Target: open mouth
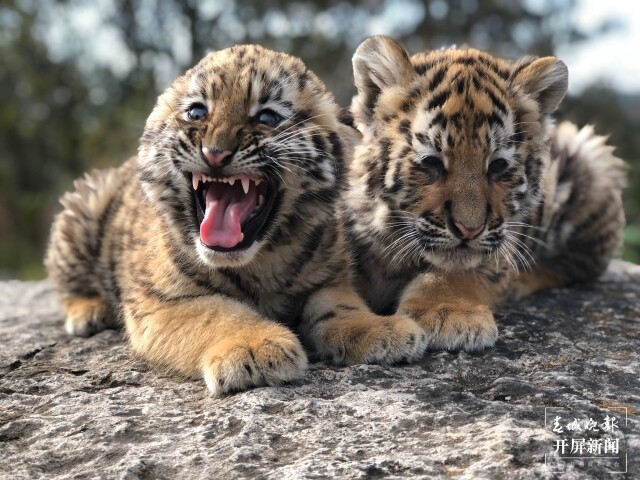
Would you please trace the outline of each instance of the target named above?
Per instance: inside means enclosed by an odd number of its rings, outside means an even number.
[[[217,251],[233,251],[248,248],[258,238],[269,218],[277,195],[268,181],[256,177],[242,176],[235,176],[219,178],[211,178],[200,172],[192,172],[192,182],[201,242],[207,247]]]

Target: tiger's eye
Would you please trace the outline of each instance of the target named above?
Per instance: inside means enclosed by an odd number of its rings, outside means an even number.
[[[264,109],[264,110],[259,111],[255,118],[260,123],[271,127],[275,127],[282,122],[283,118],[277,113],[272,110],[268,109]]]
[[[492,161],[491,162],[488,167],[488,175],[494,177],[502,174],[509,168],[509,164],[507,160],[503,158],[499,158]]]
[[[444,174],[445,169],[444,164],[440,158],[436,156],[430,155],[424,157],[420,159],[419,163],[416,165],[418,169],[427,175],[429,183],[433,183],[440,179]]]
[[[187,112],[188,120],[195,121],[203,119],[208,113],[207,109],[204,105],[199,103],[195,103],[190,106]]]

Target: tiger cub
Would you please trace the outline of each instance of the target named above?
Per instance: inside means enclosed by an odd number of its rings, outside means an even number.
[[[476,350],[493,345],[498,335],[492,311],[509,290],[522,294],[594,279],[604,270],[621,241],[624,222],[621,193],[624,183],[624,163],[614,155],[603,137],[595,136],[590,126],[579,131],[567,122],[554,129],[552,114],[567,91],[568,74],[564,63],[554,57],[528,58],[512,63],[476,50],[443,50],[409,56],[403,47],[386,36],[365,39],[353,56],[353,66],[357,93],[352,104],[353,120],[363,136],[352,163],[344,217],[358,278],[358,289],[375,312],[408,314],[426,330],[432,348]]]
[[[189,376],[203,376],[213,395],[260,385],[275,385],[304,376],[308,360],[298,336],[320,355],[338,363],[409,361],[420,357],[426,346],[426,335],[409,317],[380,317],[371,312],[350,285],[343,232],[335,205],[345,186],[345,161],[351,157],[356,131],[338,121],[339,108],[321,81],[297,58],[256,46],[237,46],[210,54],[179,78],[160,96],[141,137],[138,156],[115,169],[93,172],[75,183],[75,191],[62,197],[63,211],[56,217],[46,260],[47,269],[67,313],[66,328],[72,334],[89,335],[121,320],[133,351],[151,363]]]

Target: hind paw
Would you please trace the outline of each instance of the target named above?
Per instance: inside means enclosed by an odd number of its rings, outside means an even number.
[[[83,337],[87,337],[109,328],[113,328],[115,325],[111,319],[107,308],[104,302],[99,298],[75,298],[64,302],[64,306],[67,313],[67,317],[65,323],[65,329],[69,334]]]

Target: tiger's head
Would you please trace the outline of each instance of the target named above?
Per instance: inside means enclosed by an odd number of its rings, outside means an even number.
[[[503,247],[509,228],[526,221],[543,196],[543,176],[549,161],[548,137],[552,121],[550,116],[566,93],[568,77],[566,65],[554,57],[528,58],[512,63],[476,50],[443,50],[409,56],[403,47],[387,36],[366,39],[354,53],[353,64],[357,95],[351,104],[355,123],[363,135],[362,144],[356,148],[349,197],[361,228],[395,243],[409,258],[413,255],[444,269],[452,270],[473,268]]]
[[[176,80],[160,97],[146,124],[139,150],[139,178],[147,198],[157,205],[172,231],[187,243],[195,246],[200,259],[212,267],[237,266],[249,263],[262,248],[271,243],[294,241],[296,225],[321,223],[333,214],[334,200],[340,192],[344,157],[350,154],[352,129],[339,122],[339,108],[321,81],[298,58],[250,45],[237,46],[210,54]]]

